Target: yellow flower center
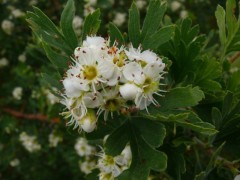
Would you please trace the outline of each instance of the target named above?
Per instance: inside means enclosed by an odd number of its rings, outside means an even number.
[[[121,51],[119,55],[119,58],[115,57],[114,56],[113,63],[115,64],[119,67],[120,67],[124,66],[125,62],[126,57],[127,59],[125,52],[123,51]]]
[[[119,100],[115,99],[110,99],[106,101],[105,108],[108,110],[114,112],[112,111],[117,111],[120,107],[121,102]]]
[[[147,77],[144,82],[143,85],[144,94],[145,93],[150,93],[148,92],[153,91],[157,90],[158,86],[158,82],[152,81],[152,79],[148,77]]]
[[[85,66],[84,69],[83,74],[85,79],[86,78],[88,80],[94,80],[92,79],[96,78],[97,74],[97,70],[95,66]]]

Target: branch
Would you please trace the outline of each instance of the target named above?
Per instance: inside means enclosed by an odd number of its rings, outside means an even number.
[[[54,118],[50,119],[45,115],[39,113],[33,114],[26,114],[22,112],[17,111],[10,108],[3,108],[3,111],[7,113],[12,115],[12,116],[16,118],[21,119],[36,120],[44,122],[48,122],[50,120],[51,123],[59,123],[60,121],[60,119],[58,118]]]
[[[240,56],[240,52],[237,52],[237,53],[230,57],[229,57],[228,61],[231,63],[234,63]]]

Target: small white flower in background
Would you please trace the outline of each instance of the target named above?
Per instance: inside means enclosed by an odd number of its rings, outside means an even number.
[[[96,168],[96,163],[95,161],[88,158],[87,157],[85,161],[79,161],[80,170],[85,174],[89,174],[93,171],[92,170]]]
[[[98,0],[85,0],[86,4],[92,6],[96,5],[97,1]]]
[[[240,174],[236,176],[235,176],[234,180],[240,180]]]
[[[161,84],[159,80],[163,79],[165,65],[157,54],[149,50],[142,51],[141,47],[135,48],[131,46],[129,48],[123,47],[117,47],[117,42],[111,47],[109,39],[105,40],[104,38],[96,36],[90,37],[88,36],[83,42],[82,46],[75,48],[73,62],[69,67],[63,80],[64,92],[62,95],[61,103],[65,105],[67,109],[61,114],[67,118],[71,118],[67,125],[74,125],[74,129],[78,127],[79,129],[89,133],[93,131],[96,127],[98,118],[102,113],[106,121],[110,114],[113,119],[114,113],[118,113],[122,108],[127,108],[133,106],[141,110],[146,109],[151,104],[158,105],[158,102],[154,99],[154,95],[161,96],[160,92],[165,92],[160,88]]]
[[[85,17],[94,12],[95,10],[96,9],[88,4],[87,4],[85,5],[84,6],[84,17]]]
[[[113,22],[115,24],[118,26],[121,26],[126,20],[126,15],[128,14],[125,13],[117,12],[115,15]]]
[[[120,155],[114,157],[109,155],[107,155],[103,152],[99,154],[100,157],[98,161],[98,167],[100,171],[99,178],[105,180],[103,179],[109,178],[113,178],[119,176],[122,172],[123,171],[129,168],[132,160],[132,156],[131,149],[129,145],[127,145],[124,149]]]
[[[181,8],[181,3],[177,1],[172,1],[171,4],[171,10],[174,12]]]
[[[19,165],[20,163],[19,159],[15,158],[17,159],[12,159],[14,160],[10,161],[10,166],[15,167]]]
[[[12,10],[11,14],[12,12],[12,14],[15,18],[19,18],[25,16],[25,13],[23,12],[19,9],[15,9],[13,10]]]
[[[96,150],[95,151],[95,147],[92,146],[88,144],[88,143],[87,139],[80,137],[82,138],[78,138],[76,143],[74,147],[78,155],[82,157],[85,156],[87,156],[94,155],[94,154]]]
[[[180,18],[184,19],[188,17],[188,11],[184,10],[183,9],[180,13]]]
[[[20,135],[19,139],[24,147],[25,147],[25,149],[31,153],[33,152],[37,152],[37,151],[41,150],[41,146],[37,141],[37,137],[35,136],[31,136],[26,133],[27,132],[22,132]]]
[[[136,0],[136,5],[138,8],[139,9],[144,9],[142,8],[146,7],[147,2],[145,1],[147,0]]]
[[[59,98],[52,93],[51,90],[47,89],[44,89],[43,91],[47,98],[47,102],[52,105],[53,105],[60,101]],[[53,91],[55,91],[56,93],[57,89],[53,87],[52,90]]]
[[[74,29],[76,34],[79,35],[81,34],[81,28],[83,24],[83,19],[81,17],[77,16],[76,15],[73,19],[73,29]]]
[[[22,91],[23,91],[22,87],[15,87],[12,93],[13,97],[17,100],[21,100],[22,96]]]
[[[23,63],[26,62],[26,55],[27,54],[23,53],[18,56],[18,60]]]
[[[32,6],[37,5],[38,1],[39,0],[32,0],[30,1],[29,2],[29,6]]]
[[[48,138],[49,142],[49,146],[52,147],[57,147],[58,143],[62,142],[63,140],[63,138],[62,137],[58,135],[53,131],[51,134],[49,134]]]
[[[4,58],[1,58],[0,61],[0,68],[8,65],[9,63],[8,58],[7,60],[4,56]]]
[[[1,26],[1,27],[6,34],[11,35],[14,28],[14,25],[11,21],[7,20],[3,20]]]
[[[34,99],[38,99],[40,97],[40,93],[35,90],[33,90],[31,94],[31,97]]]

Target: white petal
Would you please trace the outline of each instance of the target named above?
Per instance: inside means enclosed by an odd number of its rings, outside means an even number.
[[[156,62],[157,58],[158,58],[157,54],[154,53],[154,52],[147,50],[145,52],[144,50],[141,54],[142,60],[143,60],[148,63],[152,63]]]
[[[82,91],[87,91],[89,90],[89,86],[85,83],[87,82],[83,80],[78,79],[80,78],[72,77],[70,77],[65,79],[64,78],[63,83],[67,96],[72,97],[79,97],[81,95]]]
[[[107,82],[107,85],[111,86],[115,86],[117,84],[121,77],[121,73],[119,69],[116,67],[115,66],[114,71],[112,75],[113,76],[109,78]]]
[[[132,62],[128,64],[124,67],[123,72],[124,77],[129,81],[131,81],[137,84],[142,84],[144,81],[145,80],[145,76],[143,74],[142,69],[140,65],[141,64],[139,64],[135,62]]]
[[[127,83],[125,84],[121,86],[120,86],[119,90],[122,97],[126,100],[134,100],[138,92],[141,92],[141,89],[134,84]]]
[[[155,80],[155,79],[157,80],[160,76],[160,72],[161,74],[162,70],[156,62],[154,63],[150,63],[146,65],[143,69],[144,74],[149,77],[150,77]]]
[[[98,92],[94,93],[92,92],[90,93],[91,92],[84,94],[83,100],[86,106],[86,107],[90,108],[94,108],[98,107],[102,104],[103,100],[102,95]]]
[[[114,70],[114,65],[113,63],[106,60],[105,60],[101,59],[103,60],[98,61],[98,68],[100,72],[100,73],[104,78],[109,79],[110,79],[113,74]]]

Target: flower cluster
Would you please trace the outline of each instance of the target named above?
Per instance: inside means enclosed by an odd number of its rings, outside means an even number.
[[[98,167],[100,171],[99,178],[101,180],[109,179],[113,179],[121,174],[124,170],[128,169],[130,165],[132,160],[132,156],[131,149],[129,145],[127,145],[124,149],[120,155],[114,157],[109,155],[106,155],[104,152],[99,154],[100,157],[98,161]]]
[[[39,151],[41,149],[41,145],[37,142],[36,136],[30,136],[25,132],[23,132],[21,133],[19,138],[26,150],[32,153],[33,152]]]
[[[53,131],[51,134],[49,134],[48,138],[49,142],[49,146],[52,147],[57,147],[58,144],[63,141],[63,140],[62,136],[58,135]]]
[[[82,137],[80,138],[78,138],[76,143],[75,145],[75,149],[77,153],[79,156],[84,158],[84,160],[80,161],[79,160],[79,165],[82,172],[86,174],[88,174],[92,172],[92,170],[96,168],[96,163],[93,159],[93,155],[95,155],[96,151],[95,147],[89,145],[87,139],[86,139]]]
[[[149,50],[142,51],[140,47],[136,49],[131,46],[127,48],[123,46],[119,48],[116,45],[110,46],[110,41],[97,36],[95,37],[87,37],[82,46],[75,49],[73,63],[69,68],[63,80],[64,92],[62,102],[67,108],[67,111],[62,113],[66,118],[71,117],[69,124],[75,124],[74,128],[80,127],[80,128],[87,132],[92,132],[96,126],[97,119],[104,111],[104,118],[106,121],[109,113],[110,113],[112,117],[114,112],[118,112],[122,108],[127,108],[130,106],[134,106],[138,109],[142,110],[147,108],[151,103],[158,106],[158,102],[153,97],[154,94],[160,95],[160,81],[163,77],[165,65],[160,57],[156,54]]]

